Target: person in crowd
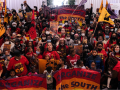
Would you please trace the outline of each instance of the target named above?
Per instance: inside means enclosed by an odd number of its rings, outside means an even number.
[[[106,75],[114,79],[117,78],[118,80],[118,89],[120,89],[120,76],[119,78],[120,72],[120,61],[119,61],[113,57],[110,57],[108,61],[108,63],[112,71],[112,75]]]
[[[12,51],[11,49],[12,56],[15,50],[19,50],[21,53],[22,55],[24,52],[24,50],[25,46],[21,44],[20,45],[20,40],[18,39],[15,40],[15,45],[12,49]]]
[[[66,58],[66,62],[69,67],[74,67],[74,64],[75,66],[77,62],[80,58],[80,56],[76,54],[75,50],[73,49],[70,50],[70,56],[69,54]]]
[[[112,52],[110,51],[113,51],[114,45],[117,44],[117,37],[116,33],[113,32],[110,38],[110,41],[109,39],[106,45],[106,49],[105,47],[106,51]]]
[[[79,68],[86,69],[86,66],[85,68],[84,64],[82,60],[78,60],[75,66],[73,67],[75,68]]]
[[[49,42],[48,44],[47,42],[47,47],[45,52],[44,50],[43,57],[44,59],[47,52],[48,53],[50,54],[50,59],[52,55],[54,59],[55,60],[59,60],[60,58],[59,54],[55,51],[53,51],[53,46],[51,42]]]
[[[74,42],[71,38],[69,33],[68,35],[67,33],[65,43],[67,46],[73,46]]]
[[[104,71],[104,67],[102,59],[100,58],[98,54],[96,49],[93,49],[92,51],[92,55],[87,58],[86,64],[86,68],[91,68],[91,63],[92,61],[96,62],[96,69],[101,69],[102,73]]]
[[[21,54],[19,50],[15,50],[14,53],[14,57],[11,58],[8,65],[7,71],[4,77],[2,78],[6,78],[8,75],[9,71],[13,70],[11,69],[15,70],[17,76],[22,77],[20,76],[25,76],[27,74],[28,70],[27,68],[29,64],[29,62],[25,56],[21,55]]]
[[[7,78],[9,79],[14,78],[18,78],[18,76],[16,76],[15,70],[11,70],[10,73],[10,77]]]
[[[53,73],[52,67],[48,66],[50,67],[47,67],[43,74],[46,74],[47,85],[47,89],[49,90],[53,89],[53,77],[52,73]]]
[[[50,56],[49,53],[46,53],[45,58],[45,60],[49,61],[50,60]]]
[[[114,47],[113,52],[111,52],[110,51],[109,56],[116,58],[119,62],[120,61],[120,57],[119,59],[120,55],[120,46],[116,44]]]
[[[66,57],[66,54],[67,56],[69,52],[69,48],[66,44],[65,46],[65,39],[64,38],[60,38],[59,44],[56,48],[57,53],[61,56],[59,57]]]
[[[7,49],[11,51],[15,44],[10,41],[8,36],[7,38],[6,36],[5,40],[6,41],[2,44],[1,49],[3,52],[5,48],[4,48],[6,45],[10,47],[8,48]]]
[[[68,69],[69,68],[65,63],[66,60],[64,58],[60,58],[59,64],[58,65],[56,69],[57,70],[64,69]]]
[[[37,74],[36,69],[36,67],[34,66],[31,67],[31,72],[28,73],[28,76],[32,76]]]
[[[100,56],[103,62],[105,68],[105,62],[107,58],[107,54],[105,50],[103,48],[103,43],[102,42],[98,42],[97,45],[97,51],[99,52],[97,52],[99,56],[99,58]]]
[[[93,46],[92,46],[90,42],[89,44],[87,37],[84,37],[82,42],[83,48],[83,60],[84,64],[85,64],[91,50],[93,50]]]

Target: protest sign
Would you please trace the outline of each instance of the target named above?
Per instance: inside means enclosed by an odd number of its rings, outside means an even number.
[[[50,23],[50,27],[51,31],[53,31],[55,33],[59,32],[58,31],[58,22],[54,21],[51,21]]]
[[[81,55],[81,54],[83,51],[83,45],[76,45],[78,46],[74,46],[74,50],[76,51],[76,54]]]
[[[78,22],[81,26],[82,25],[82,21],[85,20],[85,11],[83,10],[76,10],[74,13],[72,12],[75,10],[73,9],[58,9],[58,14],[57,21],[60,21],[62,18],[63,21],[67,20],[71,20],[71,18],[75,18]],[[71,14],[73,13],[73,15]]]
[[[81,69],[80,68],[76,69],[71,69],[73,70],[67,69],[62,69],[58,71],[54,74],[54,78],[56,79],[56,90],[67,90],[65,89],[70,90],[87,90],[85,89],[90,90],[99,90],[100,88],[100,82],[101,74],[98,72],[90,70],[85,69]]]
[[[39,73],[42,74],[47,67],[50,66],[51,66],[54,71],[56,70],[58,63],[59,65],[59,60],[48,60],[48,61],[44,59],[39,59]]]
[[[17,78],[7,79],[6,80],[0,79],[0,90],[47,90],[47,85],[45,75],[44,75],[38,74],[40,75],[32,76],[25,76]]]
[[[26,12],[27,20],[30,21],[31,21],[32,17],[32,12]]]
[[[4,44],[3,51],[4,53],[6,50],[10,52],[10,50],[11,44]]]
[[[22,12],[20,13],[18,13],[18,15],[20,19],[23,19],[23,16]]]

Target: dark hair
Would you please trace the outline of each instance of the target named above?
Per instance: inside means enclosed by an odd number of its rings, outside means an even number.
[[[118,60],[113,57],[109,57],[108,63],[111,65],[115,66],[118,62]]]
[[[19,39],[15,39],[15,43],[17,42],[21,42],[20,41]]]
[[[28,47],[27,50],[27,54],[29,52],[30,48],[31,48],[33,47]]]
[[[92,52],[94,51],[98,52],[97,51],[96,49],[93,49]]]
[[[45,69],[49,72],[51,72],[52,68],[53,67],[49,66]]]
[[[70,51],[70,55],[76,50],[72,49]]]
[[[96,62],[94,61],[92,61],[91,64],[94,63],[95,63],[96,66]]]
[[[112,37],[113,39],[112,35],[117,33],[113,32],[111,35],[111,37],[109,43],[112,44],[113,42],[113,40]]]
[[[22,53],[18,50],[14,50],[14,56],[15,56],[19,57],[21,54]]]
[[[31,70],[37,67],[35,67],[35,66],[31,66]]]
[[[98,38],[101,36],[103,39],[104,40],[103,34],[98,34],[98,37],[97,35],[96,39],[98,42]]]
[[[64,65],[66,60],[64,59],[66,58],[60,58],[63,62],[64,60]]]
[[[10,74],[13,70],[13,73],[14,71],[16,76],[16,73],[14,69],[10,70]]]
[[[100,43],[103,47],[103,44],[100,40],[100,42],[97,42],[97,47]]]
[[[84,60],[79,60],[81,59],[77,60],[77,63],[75,63],[79,66],[83,61]]]

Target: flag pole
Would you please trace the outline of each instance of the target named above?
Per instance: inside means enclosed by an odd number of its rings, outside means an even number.
[[[77,9],[79,5],[78,5],[74,11],[73,12],[71,16],[72,16]]]

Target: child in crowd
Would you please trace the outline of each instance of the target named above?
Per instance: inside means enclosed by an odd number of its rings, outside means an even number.
[[[4,58],[6,60],[9,55],[10,59],[12,56],[11,57],[10,52],[6,50],[4,55],[1,57]]]
[[[64,69],[68,69],[69,68],[66,64],[65,66],[65,59],[64,58],[60,58],[59,65],[58,65],[56,70]]]
[[[14,70],[11,70],[10,73],[10,77],[7,78],[17,78],[19,76],[16,76],[16,74]]]
[[[47,90],[52,90],[53,88],[53,77],[52,73],[53,73],[52,67],[48,66],[50,67],[47,67],[43,74],[46,74],[47,86]]]
[[[45,58],[45,60],[50,60],[50,57],[49,53],[46,53]]]
[[[79,68],[86,69],[86,67],[84,65],[82,60],[78,60],[75,66],[73,67],[75,68]]]
[[[100,69],[96,69],[96,63],[97,62],[93,61],[92,60],[90,69],[93,70],[100,72],[102,72],[102,70]]]
[[[32,66],[31,68],[31,72],[28,73],[28,76],[32,76],[37,74],[35,66]]]

